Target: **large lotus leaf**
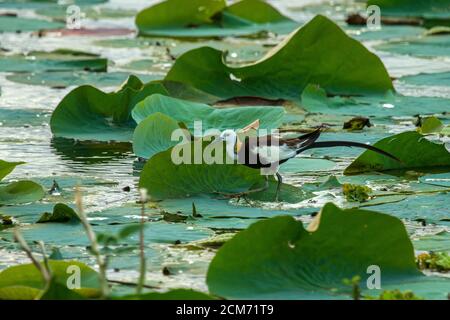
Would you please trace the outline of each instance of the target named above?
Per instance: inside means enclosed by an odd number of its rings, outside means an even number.
[[[25,55],[20,54],[16,55],[0,55],[0,71],[7,72],[29,72],[31,69],[33,72],[52,71],[63,71],[74,70],[97,71],[102,72],[107,70],[107,59],[101,57],[95,54],[64,49],[60,49],[49,52],[33,51]]]
[[[172,148],[154,155],[145,165],[141,173],[139,184],[139,188],[146,188],[152,199],[180,198],[192,196],[197,194],[222,192],[227,193],[245,191],[257,184],[261,184],[263,178],[260,174],[260,170],[251,169],[242,165],[234,164],[226,156],[224,145],[221,143],[213,142],[209,144],[200,140],[192,143],[180,144]],[[214,157],[214,147],[216,147],[217,157]],[[220,163],[212,163],[215,158]]]
[[[383,15],[392,16],[422,17],[427,18],[446,19],[450,19],[450,2],[447,0],[368,0],[367,5],[375,5],[379,6]]]
[[[351,115],[385,117],[410,116],[442,113],[447,111],[450,100],[445,98],[423,96],[419,97],[415,96],[406,96],[396,93],[390,91],[385,94],[353,97],[344,97],[338,96],[332,97],[328,97],[325,90],[315,85],[308,85],[303,92],[301,98],[301,105],[308,111],[312,113],[320,113],[328,115]]]
[[[17,182],[13,182],[5,186],[0,186],[0,205],[5,205],[26,203],[31,202],[38,201],[44,197],[45,193],[41,185],[31,181],[19,181]]]
[[[88,85],[81,86],[73,90],[68,94],[64,98],[58,105],[52,115],[50,122],[51,129],[54,136],[68,138],[83,140],[88,140],[107,141],[111,140],[120,141],[131,141],[133,129],[136,125],[131,116],[131,112],[137,102],[154,93],[168,94],[165,88],[160,83],[155,83],[143,84],[136,76],[130,76],[117,92],[107,93]]]
[[[127,300],[190,300],[213,300],[213,297],[207,294],[189,289],[174,289],[167,292],[152,292],[139,295],[119,296],[114,299]]]
[[[61,71],[43,72],[21,73],[8,75],[6,78],[11,81],[24,84],[37,85],[60,88],[65,87],[85,85],[87,84],[98,87],[109,87],[118,86],[124,82],[130,76],[129,72],[91,72],[76,70],[78,71]],[[160,80],[162,77],[156,75],[136,74],[143,82],[147,82],[155,80]]]
[[[190,130],[194,131],[194,121],[201,121],[203,130],[214,129],[220,130],[229,129],[240,129],[259,119],[261,129],[274,129],[280,127],[285,112],[283,107],[242,107],[217,109],[205,104],[196,103],[169,97],[159,94],[155,94],[138,103],[132,112],[132,116],[135,121],[139,123],[150,115],[159,112],[171,117],[179,122],[183,122]]]
[[[15,167],[19,165],[24,164],[24,162],[9,162],[2,160],[0,160],[0,181],[6,176],[13,171]]]
[[[240,67],[230,67],[223,62],[223,52],[211,48],[205,47],[190,51],[179,57],[165,79],[186,83],[201,90],[218,96],[224,99],[243,96],[253,96],[271,99],[299,99],[304,88],[310,83],[320,84],[328,93],[337,94],[355,94],[382,93],[393,88],[388,74],[381,60],[375,55],[370,52],[359,42],[351,38],[333,22],[325,17],[319,15],[303,27],[294,32],[270,52],[262,59],[252,64]]]
[[[39,294],[43,293],[45,286],[42,276],[36,267],[32,264],[24,264],[11,267],[0,272],[0,299],[10,299],[14,297],[15,290],[20,290],[20,297],[24,289],[28,288],[30,295],[37,294],[31,299],[35,299]],[[67,282],[72,274],[74,269],[80,270],[81,289],[74,289],[74,292],[86,297],[98,296],[98,292],[99,285],[97,272],[82,263],[75,261],[62,261],[50,260],[49,264],[55,283],[67,288]]]
[[[240,36],[249,35],[265,31],[270,31],[283,33],[292,31],[295,28],[296,24],[288,18],[284,16],[267,3],[259,0],[244,0],[227,7],[225,1],[221,0],[209,1],[211,0],[194,0],[190,1],[178,0],[167,0],[145,9],[137,14],[136,19],[136,24],[139,30],[140,35],[151,36],[178,37],[211,37]]]
[[[180,130],[181,128],[178,122],[164,114],[159,112],[157,112],[150,115],[138,124],[133,135],[133,150],[135,155],[144,158],[149,159],[154,155],[170,148],[180,142],[177,140],[172,140],[172,135],[175,130]]]
[[[367,271],[370,266],[379,266],[381,273],[381,289],[408,289],[414,291],[417,295],[432,299],[445,299],[450,288],[450,283],[447,279],[427,277],[420,273],[416,268],[413,248],[403,224],[400,220],[385,214],[362,210],[342,210],[332,204],[327,204],[306,231],[301,222],[287,216],[281,216],[255,223],[246,230],[242,231],[222,246],[210,264],[207,276],[209,291],[213,294],[227,298],[252,299],[296,299],[351,298],[351,288],[344,287],[343,280],[358,276],[362,279],[361,288],[364,294],[374,295],[377,290],[367,290],[366,282],[371,274]]]
[[[19,17],[7,16],[0,16],[0,32],[25,32],[41,30],[56,29],[64,28],[66,24],[59,22],[55,22],[39,19]]]
[[[396,161],[390,158],[369,150],[366,151],[356,159],[345,169],[344,174],[354,174],[371,171],[407,170],[414,169],[423,171],[438,170],[443,170],[450,171],[450,154],[445,145],[432,142],[428,140],[422,135],[414,131],[402,133],[382,139],[373,145],[392,154],[402,161]]]

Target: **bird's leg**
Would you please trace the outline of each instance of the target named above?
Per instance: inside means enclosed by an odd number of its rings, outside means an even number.
[[[282,183],[283,179],[282,181],[282,176],[277,172],[276,171],[277,181],[277,186],[275,200],[277,202],[279,202],[279,195]]]

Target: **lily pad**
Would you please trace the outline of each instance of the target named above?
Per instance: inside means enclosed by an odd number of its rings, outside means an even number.
[[[369,150],[366,151],[355,160],[345,169],[344,174],[354,174],[373,171],[406,170],[416,169],[423,171],[429,171],[433,169],[450,171],[450,154],[443,144],[439,144],[429,141],[422,135],[416,132],[404,132],[381,140],[373,145],[397,157],[402,161],[397,161]]]
[[[375,46],[377,50],[400,54],[409,55],[417,57],[424,57],[428,58],[437,57],[448,57],[450,54],[450,35],[437,35],[435,36],[431,36],[421,37],[416,39],[399,41],[386,43]]]
[[[42,186],[32,181],[28,181],[24,180],[24,181],[13,182],[5,186],[0,186],[0,205],[6,205],[27,203],[37,201],[43,198],[45,194],[45,192],[42,187]]]
[[[321,85],[327,93],[336,94],[364,94],[383,93],[393,88],[390,78],[381,60],[365,48],[362,44],[346,35],[335,23],[320,14],[307,24],[289,35],[284,41],[274,48],[262,59],[254,63],[240,67],[230,67],[223,62],[223,52],[207,47],[192,50],[179,57],[165,79],[188,84],[205,92],[216,95],[224,99],[246,96],[260,97],[270,99],[281,99],[298,100],[302,92],[308,84],[313,83]],[[340,50],[335,49],[338,43]]]
[[[381,269],[382,286],[384,290],[389,289],[413,290],[416,294],[432,299],[445,299],[450,285],[449,280],[424,276],[416,269],[413,247],[402,222],[396,218],[383,214],[361,210],[342,210],[331,204],[327,204],[306,230],[302,224],[291,217],[282,216],[255,223],[248,229],[241,232],[222,246],[210,264],[207,276],[207,282],[210,293],[232,299],[307,299],[330,298],[350,298],[350,290],[343,285],[343,279],[349,279],[355,276],[368,279],[371,274],[367,271],[370,266],[377,266]],[[363,293],[376,291],[362,287]]]
[[[9,162],[2,160],[0,160],[0,181],[14,170],[16,166],[24,164],[24,162]]]
[[[376,5],[380,7],[382,13],[387,16],[408,17],[420,17],[446,20],[450,19],[450,4],[448,0],[416,0],[412,1],[408,0],[368,0],[366,5]]]
[[[424,86],[450,86],[450,72],[445,72],[441,73],[424,73],[416,75],[406,76],[399,79],[399,81],[409,84]]]
[[[25,264],[11,267],[0,272],[0,299],[10,299],[15,296],[15,291],[17,287],[20,291],[21,297],[25,287],[29,293],[24,298],[36,299],[45,290],[45,284],[41,274],[33,264]],[[84,297],[94,297],[99,295],[99,289],[98,274],[94,270],[80,262],[74,261],[62,261],[50,260],[49,264],[56,283],[67,288],[67,283],[68,279],[72,274],[68,272],[69,268],[78,268],[80,271],[81,288],[72,290]],[[37,294],[33,298],[29,295]]]
[[[207,153],[207,147],[212,145],[205,142],[198,141],[182,146],[177,146],[155,155],[145,164],[140,176],[139,187],[147,189],[149,195],[154,199],[179,198],[191,196],[204,193],[215,193],[219,192],[228,193],[245,191],[257,184],[261,184],[263,180],[259,170],[251,169],[242,165],[235,164],[229,159],[227,160],[223,144],[218,144],[223,153],[218,159],[220,163],[208,163],[213,162],[212,149]],[[181,155],[186,161],[180,164],[175,164],[172,153],[176,156]],[[180,157],[176,162],[183,161]],[[186,150],[186,154],[183,154],[184,150]]]
[[[280,173],[293,173],[308,172],[327,171],[335,169],[336,163],[332,161],[324,159],[320,159],[298,158],[294,158],[283,164],[280,168]]]
[[[193,0],[188,2],[181,0],[167,0],[148,8],[138,13],[135,20],[140,35],[147,36],[178,37],[210,37],[243,36],[255,34],[264,31],[269,31],[283,33],[292,31],[296,26],[295,22],[284,16],[269,4],[259,0],[244,0],[233,4],[227,7],[224,0],[209,1],[207,0]]]
[[[155,83],[143,84],[136,76],[130,76],[124,84],[116,92],[106,93],[89,85],[81,86],[71,91],[58,105],[52,115],[50,122],[52,132],[55,137],[60,137],[84,140],[109,141],[109,140],[122,141],[130,141],[132,137],[132,133],[136,124],[131,117],[131,112],[137,102],[152,94],[157,93],[167,94],[166,90],[161,84]]]
[[[38,223],[42,223],[55,222],[59,223],[74,222],[79,222],[80,220],[77,214],[73,209],[66,205],[61,203],[59,203],[54,206],[53,211],[52,213],[46,212],[41,216],[37,222]]]
[[[52,71],[58,71],[79,70],[103,72],[107,70],[107,59],[95,54],[65,49],[61,49],[48,52],[38,51],[32,51],[27,54],[7,55],[4,54],[0,55],[0,71],[5,72],[29,72],[31,69],[33,72]]]
[[[422,176],[419,179],[420,182],[428,184],[446,187],[450,187],[450,173],[442,173],[440,174],[433,174]]]
[[[171,117],[175,120],[183,123],[192,131],[194,131],[194,121],[201,121],[203,130],[214,129],[220,130],[229,129],[240,129],[248,125],[256,120],[260,121],[260,128],[265,129],[273,129],[277,128],[281,125],[285,112],[283,107],[248,107],[226,108],[220,109],[211,107],[205,104],[201,104],[173,98],[158,94],[155,94],[148,97],[136,105],[132,112],[132,116],[135,121],[139,123],[150,115],[159,112]]]
[[[406,96],[390,91],[385,94],[354,97],[328,97],[325,90],[315,85],[308,85],[301,95],[301,105],[308,111],[314,113],[320,113],[330,115],[354,115],[365,116],[388,117],[409,116],[433,114],[446,112],[450,99],[434,97],[426,97]]]
[[[172,135],[175,130],[181,130],[180,123],[162,113],[157,112],[149,116],[139,123],[134,132],[133,139],[133,150],[135,155],[143,158],[150,159],[153,155],[166,150],[174,146],[180,142],[177,140],[172,140]]]
[[[126,72],[107,72],[109,73],[99,72],[73,71],[55,71],[51,72],[23,73],[8,75],[6,78],[11,81],[24,84],[34,85],[38,85],[61,88],[65,87],[85,85],[90,85],[98,87],[107,87],[118,86],[128,79],[130,74]],[[143,82],[147,82],[155,80],[159,80],[163,77],[141,74],[136,74]]]
[[[57,29],[64,28],[65,24],[60,22],[56,22],[40,19],[20,17],[8,16],[0,16],[0,32],[27,32],[41,30]]]

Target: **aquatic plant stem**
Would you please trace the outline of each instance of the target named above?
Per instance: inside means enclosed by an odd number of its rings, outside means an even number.
[[[147,201],[147,189],[140,189],[141,214],[141,225],[139,237],[140,243],[140,272],[139,276],[138,285],[136,289],[138,295],[142,293],[142,290],[145,284],[146,274],[146,268],[145,249],[144,234],[145,212],[145,205]]]
[[[108,296],[109,292],[109,286],[108,281],[106,276],[107,266],[107,261],[105,257],[101,254],[97,240],[96,235],[91,226],[84,211],[83,206],[81,192],[78,186],[75,193],[75,201],[78,215],[83,226],[84,227],[91,245],[91,251],[94,255],[97,261],[99,269],[99,278],[101,293],[101,298],[104,299]]]

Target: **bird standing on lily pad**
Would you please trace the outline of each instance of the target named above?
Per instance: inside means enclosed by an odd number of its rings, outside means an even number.
[[[397,157],[378,148],[361,143],[348,141],[329,141],[319,142],[317,141],[321,134],[323,127],[321,127],[316,130],[307,134],[291,138],[282,138],[276,135],[254,136],[245,136],[242,140],[236,131],[229,129],[223,131],[219,136],[219,140],[225,142],[227,156],[239,164],[256,169],[261,169],[266,178],[265,185],[261,188],[249,190],[249,191],[237,194],[237,196],[243,196],[247,194],[267,190],[269,186],[268,175],[275,175],[278,181],[276,192],[275,201],[279,202],[279,195],[282,182],[282,177],[278,171],[280,165],[295,157],[308,149],[338,147],[355,147],[367,149],[381,154],[397,161],[401,161]],[[256,121],[239,132],[245,133],[258,127],[258,121]]]

